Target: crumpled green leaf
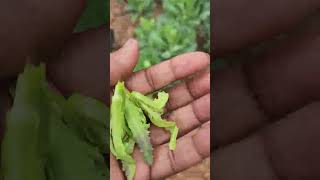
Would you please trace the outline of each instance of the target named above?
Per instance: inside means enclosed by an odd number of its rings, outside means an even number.
[[[162,91],[161,91],[157,93],[158,97],[154,99],[153,99],[138,92],[131,92],[131,94],[135,102],[139,104],[139,105],[144,111],[148,116],[152,123],[158,127],[164,128],[169,131],[171,135],[169,143],[169,149],[174,150],[176,146],[176,140],[178,132],[178,129],[175,122],[166,120],[161,118],[162,112],[163,114],[163,109],[169,98],[169,94]]]
[[[111,151],[116,158],[122,161],[123,167],[129,180],[134,178],[133,177],[135,172],[135,162],[128,152],[128,146],[125,145],[125,139],[128,134],[127,134],[125,118],[125,87],[123,82],[118,82],[115,88],[114,94],[112,97],[111,111],[110,128],[110,146]]]
[[[145,162],[149,165],[153,165],[153,148],[150,141],[149,132],[150,125],[147,120],[146,116],[149,116],[150,122],[159,127],[164,128],[170,132],[171,134],[169,145],[170,150],[175,150],[176,146],[176,140],[178,133],[178,129],[175,122],[162,119],[161,115],[163,114],[165,106],[169,98],[168,93],[162,92],[158,92],[157,98],[152,99],[152,96],[146,96],[138,92],[129,92],[125,87],[123,82],[118,82],[115,87],[114,94],[112,98],[111,110],[110,147],[112,153],[117,159],[121,160],[123,169],[126,173],[127,179],[131,180],[134,178],[136,165],[132,157],[133,150],[135,143],[138,145],[140,150],[143,154]]]
[[[170,140],[169,143],[169,149],[171,150],[175,150],[176,144],[176,140],[178,132],[178,129],[175,122],[166,120],[161,118],[161,113],[155,111],[150,107],[142,101],[139,102],[140,106],[148,116],[152,123],[158,127],[164,128],[170,132],[171,134]]]
[[[138,92],[133,91],[131,94],[132,98],[138,103],[139,103],[139,101],[153,109],[155,111],[161,114],[163,113],[163,110],[167,102],[169,97],[168,93],[163,92],[159,92],[158,94],[158,98],[154,99],[153,99]]]
[[[152,165],[153,161],[153,156],[152,151],[153,149],[150,140],[148,127],[149,129],[150,125],[147,122],[142,110],[135,103],[130,100],[130,95],[131,94],[127,93],[127,97],[125,103],[125,117],[129,128],[132,133],[132,137],[137,143],[140,149],[143,154],[145,160],[148,165]]]

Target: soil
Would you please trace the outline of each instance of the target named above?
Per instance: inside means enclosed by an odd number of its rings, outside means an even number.
[[[130,15],[125,13],[124,12],[124,6],[121,4],[116,0],[111,0],[110,3],[111,14],[110,15],[110,28],[113,30],[114,34],[114,40],[115,40],[113,48],[116,49],[120,48],[129,38],[133,37],[135,26],[131,21],[130,19]]]
[[[129,38],[133,37],[134,31],[136,25],[131,22],[129,14],[124,13],[124,6],[121,4],[116,0],[111,0],[110,3],[111,14],[110,15],[110,28],[113,29],[114,33],[115,42],[114,43],[114,49],[117,49],[123,45]],[[209,180],[210,178],[210,158],[207,158],[202,162],[197,165],[194,166],[187,170],[186,170],[166,179],[167,180]]]

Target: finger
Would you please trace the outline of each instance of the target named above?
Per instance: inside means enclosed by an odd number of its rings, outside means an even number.
[[[239,142],[218,150],[214,152],[215,156],[213,160],[213,168],[217,170],[213,174],[213,179],[232,179],[233,176],[240,180],[253,179],[271,180],[276,179],[319,179],[320,177],[318,162],[320,161],[318,153],[320,151],[320,147],[318,141],[320,134],[318,130],[320,127],[320,123],[318,119],[320,110],[320,103],[314,103],[308,105],[301,109],[291,114],[277,122],[271,125],[267,128]]]
[[[143,155],[141,151],[137,148],[135,148],[133,155],[134,158],[136,162],[136,170],[134,178],[134,180],[150,180],[150,169],[149,165],[145,163]]]
[[[167,118],[168,120],[176,122],[177,127],[179,128],[179,132],[178,137],[182,136],[195,129],[206,122],[210,120],[210,94],[207,94],[187,105],[176,110],[169,114]],[[151,138],[151,142],[156,145],[162,144],[168,141],[170,137],[170,133],[169,133],[161,128],[158,128],[154,126],[151,126],[151,132],[150,136]]]
[[[135,149],[133,153],[133,157],[136,162],[136,169],[135,173],[134,180],[150,180],[150,169],[149,165],[145,163],[143,156],[141,152],[138,148],[135,148]],[[110,179],[123,180],[125,179],[124,174],[119,165],[119,163],[113,155],[110,155]]]
[[[268,1],[262,0],[251,1],[243,0],[220,0],[214,1],[213,8],[213,12],[215,12],[212,22],[214,29],[213,47],[216,55],[223,55],[257,43],[270,38],[281,33],[286,32],[298,24],[308,15],[312,14],[316,9],[320,7],[320,4],[318,0],[307,0],[303,1],[299,0],[281,0],[283,1],[273,0]]]
[[[165,61],[161,63],[135,73],[127,79],[126,84],[129,89],[141,92],[142,93],[147,93],[155,91],[173,82],[187,77],[205,68],[209,65],[210,61],[209,55],[201,52],[193,52],[177,56],[169,60]]]
[[[211,72],[207,71],[205,72],[200,74],[187,81],[180,84],[168,90],[169,96],[170,97],[166,106],[166,111],[172,111],[178,108],[188,104],[206,94],[210,92],[210,73]]]
[[[241,138],[274,119],[284,116],[288,113],[296,110],[308,103],[315,100],[320,99],[320,85],[318,81],[312,80],[320,75],[318,68],[320,64],[318,60],[320,56],[318,52],[320,43],[318,33],[314,33],[307,36],[302,36],[296,39],[293,39],[272,50],[252,64],[245,65],[244,68],[237,67],[215,73],[213,84],[213,91],[216,107],[214,104],[215,117],[220,120],[214,122],[214,135],[216,146],[227,144]],[[301,59],[306,59],[302,64]]]
[[[85,7],[85,0],[72,0],[68,1],[60,0],[53,1],[49,0],[44,0],[40,1],[34,0],[25,1],[13,0],[8,1],[0,1],[0,23],[3,28],[0,29],[0,68],[1,66],[0,77],[3,78],[15,75],[22,71],[25,63],[28,61],[32,61],[36,58],[42,59],[44,55],[52,55],[56,53],[73,31],[73,29]]]
[[[111,53],[110,58],[110,85],[113,86],[119,81],[121,80],[125,80],[133,71],[136,64],[138,60],[138,43],[137,41],[133,39],[129,39],[123,47],[119,50],[113,53]]]
[[[107,47],[106,38],[107,40],[106,26],[98,29],[93,30],[75,35],[66,46],[62,55],[56,59],[52,59],[48,64],[48,77],[63,94],[70,95],[75,92],[98,99],[104,102],[107,102],[107,96],[108,78],[107,53]]]
[[[180,138],[177,142],[177,146],[175,151],[170,151],[167,144],[156,147],[154,151],[154,163],[151,169],[151,179],[163,179],[163,178],[171,175],[186,169],[200,162],[205,158],[209,156],[210,152],[210,123],[208,123],[196,131],[198,132],[192,136],[187,136]]]
[[[113,155],[110,155],[110,179],[123,180],[125,180],[125,178],[117,160],[116,159]]]

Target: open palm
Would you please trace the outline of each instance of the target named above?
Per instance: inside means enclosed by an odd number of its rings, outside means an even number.
[[[269,44],[269,48],[264,48],[259,55],[245,56],[246,60],[251,59],[250,63],[241,63],[232,65],[214,72],[213,84],[214,104],[213,108],[216,120],[213,125],[213,146],[214,156],[212,165],[214,170],[213,179],[220,180],[275,180],[313,180],[320,179],[319,163],[320,113],[320,82],[318,78],[320,74],[320,24],[319,18],[311,21],[311,17],[320,7],[320,1],[272,0],[267,1],[261,0],[254,1],[240,0],[217,0],[215,6],[217,15],[214,20],[216,49],[215,54],[218,58],[233,55],[238,51],[247,52],[249,44],[255,48]],[[275,38],[275,35],[282,35],[287,34],[284,38]],[[308,21],[301,24],[303,19]],[[299,31],[295,27],[300,27]]]
[[[169,97],[165,115],[168,119],[176,122],[180,130],[175,151],[170,151],[167,144],[170,134],[159,128],[151,126],[151,141],[154,147],[154,163],[151,168],[144,162],[143,157],[139,150],[135,148],[134,155],[137,165],[135,179],[139,180],[150,179],[162,179],[192,166],[209,156],[210,151],[210,73],[208,69],[210,61],[210,57],[206,53],[197,52],[189,53],[178,56],[144,70],[132,74],[132,72],[138,58],[138,43],[134,40],[129,40],[123,48],[111,54],[110,66],[111,72],[110,83],[111,88],[120,80],[125,80],[128,89],[138,91],[147,94],[162,88],[178,80],[184,80],[183,82],[168,89]],[[110,161],[110,179],[124,179],[120,166],[116,160],[111,154]]]

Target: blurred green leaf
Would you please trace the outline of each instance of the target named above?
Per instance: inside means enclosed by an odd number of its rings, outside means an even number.
[[[86,9],[83,13],[74,31],[77,32],[82,32],[92,28],[96,28],[106,24],[109,22],[109,13],[110,15],[109,8],[109,0],[88,0]]]
[[[140,58],[135,70],[136,71],[146,68],[152,65],[157,64],[164,60],[168,59],[180,54],[197,50],[203,50],[210,53],[210,0],[163,0],[162,3],[163,9],[163,13],[159,16],[152,18],[143,14],[140,19],[140,23],[135,32],[135,37],[138,39],[140,48]],[[199,47],[197,40],[198,36],[201,36],[204,41],[203,45]],[[131,2],[141,2],[137,0],[136,1],[132,0]],[[131,4],[131,6],[138,6],[135,4]]]
[[[152,15],[153,8],[154,4],[153,0],[129,0],[125,1],[123,0],[119,0],[120,3],[125,4],[126,4],[126,11],[130,13],[131,15],[131,21],[135,21],[142,15],[145,17],[151,17]]]

